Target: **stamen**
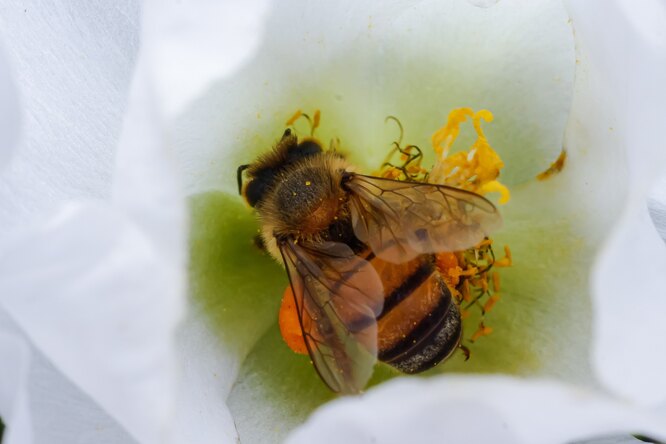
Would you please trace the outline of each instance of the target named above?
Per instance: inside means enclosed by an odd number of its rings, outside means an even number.
[[[287,126],[292,126],[295,122],[297,120],[303,115],[302,111],[299,109],[293,114],[291,118],[287,120],[286,125]]]
[[[430,175],[431,182],[445,184],[461,188],[481,194],[492,192],[501,192],[500,205],[508,202],[510,195],[508,188],[500,183],[497,179],[504,164],[498,154],[493,150],[485,136],[481,126],[481,120],[488,122],[493,121],[493,115],[487,110],[481,110],[475,113],[469,108],[461,108],[450,112],[446,125],[435,132],[432,137],[432,145],[438,156],[437,161]],[[465,122],[470,117],[478,138],[468,151],[462,151],[449,156],[449,151],[459,134],[461,123]]]
[[[483,306],[483,310],[485,314],[486,313],[490,312],[495,305],[500,299],[500,295],[497,292],[490,296],[490,297]]]
[[[286,126],[292,126],[298,119],[302,117],[306,119],[310,127],[310,136],[313,137],[314,135],[315,129],[319,127],[320,122],[321,114],[320,110],[315,110],[312,120],[309,115],[304,113],[299,109],[293,114],[291,118],[286,121]]]
[[[509,201],[510,197],[510,193],[507,187],[499,182],[495,180],[484,183],[484,184],[479,187],[478,191],[482,194],[488,194],[486,193],[496,192],[500,193],[499,204],[505,204]]]
[[[319,127],[321,114],[319,109],[316,109],[314,113],[312,125],[311,130],[311,136],[314,136],[314,133],[315,129]]]
[[[499,292],[500,290],[500,277],[499,273],[495,272],[493,272],[492,275],[493,287],[493,291],[495,292]]]
[[[504,258],[494,262],[494,265],[498,267],[507,267],[512,266],[512,259],[511,252],[507,244],[504,247],[505,256]]]
[[[492,328],[490,327],[485,326],[483,322],[481,322],[477,330],[472,336],[470,339],[470,342],[474,342],[480,338],[481,337],[486,336],[492,333]]]

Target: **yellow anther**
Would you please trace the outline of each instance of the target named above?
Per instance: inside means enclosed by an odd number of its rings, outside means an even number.
[[[483,306],[483,310],[486,314],[487,313],[491,310],[500,299],[500,295],[496,293],[489,298]]]
[[[493,328],[485,326],[481,321],[477,330],[472,336],[470,339],[471,342],[475,342],[478,339],[483,336],[486,336],[492,333],[492,329]]]
[[[486,273],[482,273],[479,280],[480,281],[480,285],[484,293],[486,293],[488,290],[488,282],[487,275]]]
[[[494,262],[494,265],[498,267],[507,267],[512,266],[512,258],[510,249],[508,245],[505,245],[504,248],[505,256],[504,258]]]
[[[382,172],[381,175],[382,177],[390,179],[396,179],[400,177],[401,171],[396,168],[392,167],[390,167]]]
[[[294,124],[294,122],[300,118],[303,114],[301,110],[297,110],[291,118],[287,120],[286,125],[286,126],[290,126]]]
[[[499,292],[500,290],[500,277],[499,273],[495,272],[492,273],[493,291],[495,292]]]
[[[312,126],[311,131],[312,135],[313,134],[315,129],[319,127],[320,121],[321,113],[319,109],[316,109],[314,113]]]
[[[479,187],[477,191],[481,194],[485,194],[493,192],[497,192],[501,194],[500,195],[499,204],[506,204],[510,199],[510,193],[507,187],[496,180],[492,180],[483,184]]]
[[[461,292],[464,301],[469,302],[471,298],[469,284],[468,280],[464,280],[462,285]]]
[[[460,124],[466,121],[468,117],[472,117],[474,114],[472,108],[461,108],[453,110],[449,115],[447,123],[433,134],[431,141],[436,153],[443,158],[447,157],[450,147],[458,136],[460,131]]]
[[[482,194],[490,192],[501,192],[501,203],[507,202],[510,196],[508,188],[497,181],[500,171],[505,165],[497,153],[493,150],[485,136],[480,121],[492,122],[493,114],[487,110],[481,110],[475,113],[469,108],[460,108],[450,112],[446,125],[434,133],[432,137],[433,147],[438,156],[437,161],[429,178],[430,182],[446,184]],[[451,148],[459,134],[461,124],[465,121],[470,117],[477,135],[477,139],[468,151],[463,151],[450,155]]]
[[[310,136],[313,137],[314,135],[315,129],[319,126],[320,122],[321,114],[320,110],[315,110],[312,120],[310,116],[304,113],[299,109],[293,114],[291,118],[286,121],[286,126],[292,126],[299,118],[303,117],[307,120],[310,127]]]
[[[459,275],[462,276],[473,276],[477,274],[478,272],[478,268],[474,267],[470,267],[465,270],[460,272]]]
[[[488,238],[483,240],[474,247],[475,249],[479,250],[487,246],[488,246],[492,245],[493,241],[492,239]]]

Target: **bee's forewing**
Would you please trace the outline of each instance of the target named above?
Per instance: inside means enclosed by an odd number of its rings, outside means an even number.
[[[323,381],[334,391],[344,393],[357,393],[365,386],[371,375],[377,354],[377,332],[376,317],[381,311],[383,303],[383,286],[377,273],[367,261],[355,255],[346,244],[330,242],[309,246],[296,243],[289,239],[279,243],[281,252],[291,283],[304,339],[313,363]]]
[[[345,185],[350,192],[352,222],[355,234],[359,239],[369,245],[375,254],[385,260],[395,263],[400,263],[410,260],[420,254],[464,250],[477,244],[487,235],[501,226],[501,218],[494,205],[483,197],[471,192],[443,185],[424,183],[399,181],[355,174]]]

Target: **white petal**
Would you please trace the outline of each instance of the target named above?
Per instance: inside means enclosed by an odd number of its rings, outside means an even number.
[[[344,442],[349,443],[457,442],[474,443],[561,443],[620,433],[641,433],[662,440],[666,437],[666,426],[655,417],[645,412],[591,392],[545,380],[523,380],[499,376],[477,377],[459,377],[432,378],[428,380],[406,379],[397,380],[370,391],[362,397],[336,400],[320,409],[300,428],[291,435],[287,442],[291,444],[315,442],[326,443]]]
[[[239,357],[231,353],[221,345],[219,339],[202,319],[203,315],[193,310],[180,328],[178,339],[178,349],[181,366],[181,374],[177,400],[177,409],[174,420],[172,443],[190,443],[213,444],[223,442],[238,442],[238,435],[234,421],[226,403],[230,387],[236,377]]]
[[[127,214],[151,241],[154,249],[161,252],[171,265],[184,269],[186,265],[187,220],[185,199],[181,191],[178,171],[168,150],[164,138],[162,117],[156,105],[156,97],[145,64],[139,63],[133,79],[127,110],[117,152],[112,198],[115,207]],[[174,291],[184,293],[184,272],[173,277]]]
[[[656,44],[651,36],[663,34],[663,25],[650,27],[656,17],[664,17],[664,4],[657,2],[646,2],[636,9],[631,2],[611,2],[570,2],[579,48],[584,55],[592,90],[599,90],[597,97],[607,97],[610,106],[617,110],[617,124],[609,124],[609,132],[586,125],[597,118],[579,119],[579,133],[586,133],[588,139],[598,146],[604,146],[610,132],[617,132],[626,153],[625,161],[629,183],[620,179],[627,174],[621,170],[611,173],[607,186],[597,191],[606,199],[615,200],[619,196],[625,200],[621,213],[609,213],[618,223],[601,252],[592,277],[594,318],[593,366],[601,382],[619,395],[643,402],[656,403],[666,401],[666,347],[661,339],[666,333],[660,314],[666,311],[666,301],[663,290],[666,286],[666,249],[648,215],[646,196],[653,178],[666,162],[661,117],[666,94],[661,84],[666,72],[666,44]],[[652,16],[651,20],[641,21],[641,27],[632,29],[632,14]],[[600,162],[598,169],[602,171],[609,161],[597,155]]]
[[[49,442],[72,442],[90,432],[95,423],[106,431],[96,433],[95,442],[124,442],[133,439],[109,420],[93,402],[97,402],[138,439],[147,442],[164,442],[166,425],[172,421],[175,399],[175,351],[172,341],[182,308],[185,255],[184,205],[173,178],[150,107],[153,102],[135,91],[132,100],[148,104],[129,113],[118,155],[118,185],[114,190],[115,208],[97,205],[69,208],[45,226],[2,244],[0,256],[12,267],[2,267],[0,304],[4,304],[36,346],[87,394],[68,384],[55,368],[45,374],[56,375],[54,383],[41,388],[41,397],[52,403],[40,413],[64,427],[42,428],[40,436]],[[10,197],[2,208],[2,221],[14,226],[61,199],[85,195],[106,196],[110,190],[111,167],[138,36],[137,27],[138,5],[132,2],[110,5],[92,2],[83,7],[61,5],[57,14],[37,3],[13,9],[5,17],[12,32],[11,49],[20,66],[19,73],[29,113],[27,125],[30,133],[20,157],[0,187],[0,194]],[[34,67],[44,65],[34,63],[35,52],[44,53],[55,73]],[[57,405],[73,399],[76,407]],[[72,424],[65,411],[81,420]],[[29,304],[31,298],[40,303]]]
[[[32,427],[28,407],[28,397],[27,384],[29,364],[29,348],[23,339],[13,332],[0,325],[0,415],[6,425],[5,435],[2,440],[7,444],[30,444],[32,440]]]
[[[463,1],[404,3],[336,1],[322,6],[282,0],[267,20],[266,37],[251,61],[231,77],[213,84],[197,101],[190,104],[172,128],[175,149],[185,169],[185,188],[190,194],[216,188],[236,194],[235,169],[268,149],[283,132],[286,121],[297,108],[311,113],[316,108],[322,109],[322,124],[317,134],[325,143],[339,136],[343,148],[368,170],[376,169],[397,136],[397,127],[383,122],[387,115],[399,116],[405,128],[405,142],[429,147],[431,134],[444,123],[450,110],[463,106],[491,109],[497,120],[485,126],[488,136],[508,164],[504,176],[511,182],[533,177],[558,156],[570,105],[575,62],[572,34],[564,8],[559,1],[524,2],[505,0],[490,8],[479,8]],[[470,133],[461,135],[461,146],[470,141]]]
[[[118,153],[113,195],[114,203],[128,212],[150,239],[155,249],[163,254],[174,265],[184,270],[187,265],[185,200],[180,191],[179,174],[166,147],[163,128],[164,111],[157,106],[157,93],[150,76],[150,69],[146,58],[142,58],[137,67]],[[176,404],[169,437],[170,443],[191,442],[203,443],[235,440],[237,436],[233,421],[225,402],[238,365],[238,358],[220,346],[219,338],[212,335],[193,302],[186,320],[179,326],[177,338],[173,346],[178,355],[179,365],[178,385],[173,393]],[[172,273],[172,290],[184,293],[183,273]],[[148,46],[143,46],[142,55],[150,51]]]
[[[100,444],[133,444],[137,442],[88,395],[55,368],[51,362],[38,350],[33,347],[29,380],[29,403],[35,444],[70,444],[76,442],[94,442]]]
[[[642,402],[656,404],[666,402],[666,381],[663,376],[666,372],[666,345],[663,340],[666,335],[666,325],[663,321],[663,316],[666,311],[666,300],[664,292],[666,285],[666,247],[656,231],[648,213],[643,195],[633,198],[625,210],[611,239],[607,242],[596,266],[594,278],[596,321],[594,326],[595,340],[593,352],[594,366],[602,383],[621,396]]]
[[[138,2],[131,0],[109,2],[97,0],[78,4],[66,2],[45,2],[38,0],[29,0],[18,3],[3,4],[0,23],[6,51],[13,70],[23,110],[23,137],[14,160],[0,180],[0,227],[19,227],[33,215],[54,209],[58,203],[72,197],[109,195],[114,149],[117,142],[138,39]]]
[[[648,204],[649,211],[656,228],[662,238],[666,243],[666,174],[662,174],[655,183],[649,195]]]
[[[231,74],[249,59],[261,41],[264,21],[270,2],[266,0],[240,0],[220,2],[212,0],[198,0],[185,3],[171,0],[147,2],[144,13],[143,45],[150,53],[143,55],[150,60],[155,77],[158,94],[163,100],[162,104],[168,116],[172,116],[181,111],[186,104],[215,81]]]
[[[0,172],[2,172],[5,166],[11,158],[14,150],[19,138],[20,128],[20,109],[14,79],[4,50],[0,44]]]
[[[4,310],[0,310],[0,324],[4,330],[15,336],[29,349],[30,359],[24,375],[28,404],[31,427],[29,431],[33,437],[33,442],[40,444],[69,444],[75,442],[86,442],[90,440],[100,444],[118,444],[133,443],[137,442],[89,397],[57,370],[49,360],[39,350],[28,344],[28,340],[15,323]],[[16,361],[6,361],[3,358],[0,362],[16,365]],[[3,410],[0,414],[7,419]],[[21,388],[13,385],[13,389]],[[20,439],[21,444],[26,442]]]
[[[175,365],[172,347],[169,339],[180,316],[179,290],[172,285],[182,271],[152,247],[150,242],[132,222],[107,207],[91,204],[68,207],[43,227],[6,241],[0,247],[0,303],[36,346],[45,353],[62,372],[90,395],[122,425],[142,443],[163,442],[164,427],[171,418],[174,403]]]

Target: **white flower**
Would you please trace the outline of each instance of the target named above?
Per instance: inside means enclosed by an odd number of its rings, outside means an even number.
[[[65,396],[56,397],[57,409],[46,410],[34,394],[37,378],[27,380],[37,441],[53,442],[44,425],[55,423],[56,440],[83,439],[97,420],[114,431],[105,436],[112,441],[203,442],[278,440],[329,397],[306,360],[285,349],[274,325],[285,276],[278,266],[251,249],[252,216],[236,195],[235,168],[273,144],[289,114],[297,108],[324,110],[321,139],[340,137],[361,167],[374,168],[395,136],[382,124],[386,114],[398,114],[411,141],[422,145],[454,106],[490,107],[497,119],[485,131],[507,164],[505,178],[512,187],[514,201],[503,209],[506,226],[495,240],[511,244],[516,262],[505,276],[506,295],[492,314],[496,333],[475,345],[470,363],[454,359],[443,368],[456,371],[489,371],[554,378],[589,388],[602,384],[610,393],[653,405],[666,399],[664,353],[642,352],[638,361],[627,358],[636,349],[662,348],[657,324],[642,322],[640,316],[659,318],[663,276],[657,271],[665,252],[653,230],[635,228],[634,217],[649,223],[643,200],[664,155],[654,148],[659,136],[656,120],[663,89],[647,87],[665,71],[659,26],[629,26],[637,11],[613,4],[570,2],[569,15],[559,2],[474,2],[441,2],[314,5],[303,3],[229,2],[223,5],[203,0],[188,4],[155,2],[145,5],[140,49],[121,137],[117,137],[132,57],[134,20],[120,28],[130,36],[114,40],[113,24],[136,9],[96,6],[77,12],[91,35],[47,27],[39,44],[54,44],[54,61],[74,70],[51,81],[45,72],[31,70],[19,32],[20,20],[4,34],[16,64],[27,113],[23,150],[5,173],[0,195],[7,197],[0,214],[9,230],[0,237],[0,310],[13,321],[12,341],[27,350],[51,373],[69,378],[84,397],[89,421],[64,430],[57,412],[75,409]],[[559,384],[492,377],[443,376],[426,381],[395,380],[360,398],[331,403],[292,439],[306,441],[325,433],[351,434],[360,440],[383,436],[398,440],[410,422],[423,417],[423,438],[464,431],[478,422],[477,411],[487,413],[489,432],[510,424],[505,440],[532,442],[545,430],[560,430],[552,439],[586,438],[608,432],[643,432],[666,436],[663,426],[628,405],[585,394],[586,409],[572,410],[580,390]],[[190,298],[187,316],[172,340],[184,297],[185,227],[181,186],[192,199]],[[570,157],[562,173],[543,183],[529,180],[557,156],[564,144]],[[54,206],[40,196],[50,194],[59,200],[104,196],[104,203],[70,204],[52,216],[41,216]],[[456,428],[439,428],[435,421],[462,406],[467,406]],[[93,98],[84,108],[77,104],[79,76]],[[409,403],[411,416],[394,415],[390,403]],[[659,23],[660,5],[646,2],[650,23]],[[114,183],[110,188],[112,147],[119,138]],[[543,399],[551,409],[541,422],[534,401]],[[611,21],[619,43],[594,20]],[[96,51],[97,39],[110,39],[112,51]],[[642,232],[651,237],[634,244],[623,240]],[[112,53],[114,62],[100,68],[101,53]],[[394,428],[380,431],[375,424],[388,417]],[[345,419],[358,405],[364,420]],[[57,48],[76,47],[71,61]],[[15,235],[27,220],[37,227]],[[27,431],[10,417],[9,429]],[[483,430],[473,430],[470,439],[484,439]],[[45,392],[63,393],[63,383]],[[589,271],[603,245],[593,276]],[[60,169],[59,155],[71,155]],[[33,185],[43,170],[42,185]],[[624,64],[631,54],[637,63]]]

